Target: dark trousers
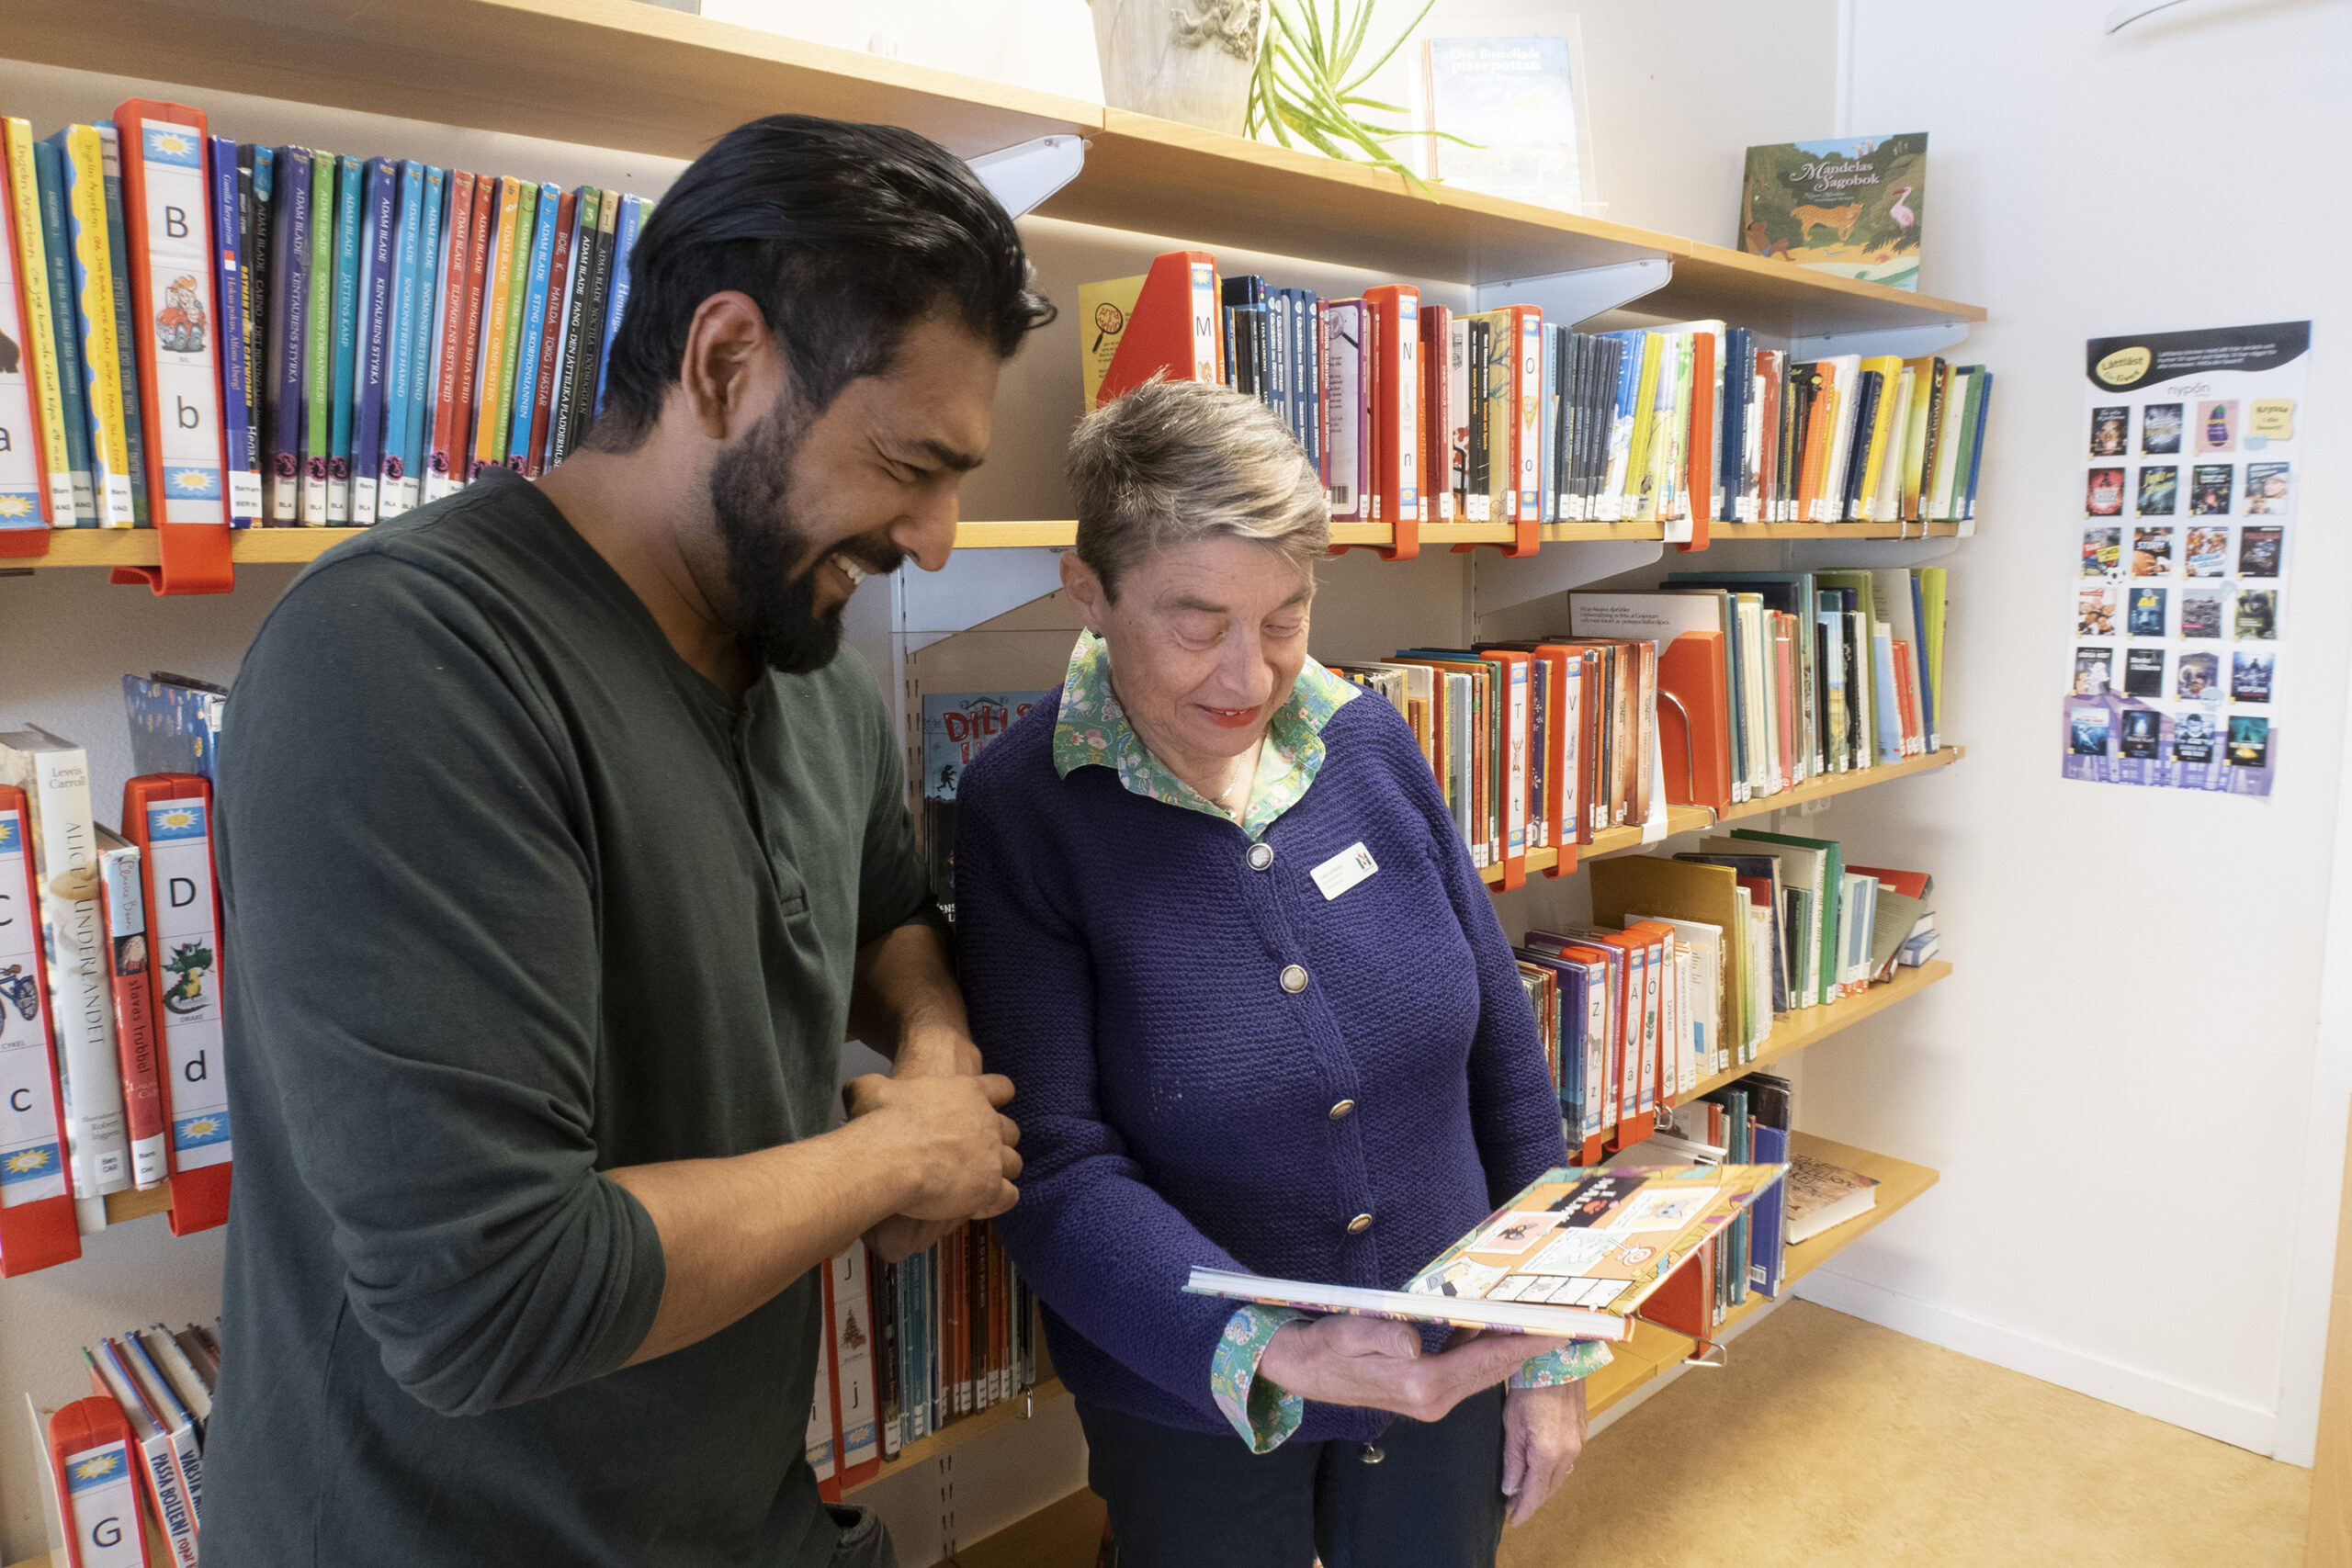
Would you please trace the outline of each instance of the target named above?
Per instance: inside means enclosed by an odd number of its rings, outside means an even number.
[[[1289,1441],[1266,1455],[1253,1455],[1237,1435],[1188,1432],[1081,1403],[1076,1406],[1090,1447],[1089,1484],[1106,1502],[1122,1568],[1310,1568],[1318,1553],[1325,1568],[1493,1568],[1506,1512],[1501,1489],[1503,1390],[1498,1386],[1473,1396],[1433,1425],[1397,1418],[1377,1443]]]

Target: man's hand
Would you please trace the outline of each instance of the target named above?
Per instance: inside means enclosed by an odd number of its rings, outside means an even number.
[[[1019,1195],[1012,1182],[1022,1170],[1017,1125],[997,1110],[1012,1098],[1012,1082],[999,1075],[888,1077],[865,1074],[843,1088],[851,1128],[883,1141],[893,1167],[908,1179],[908,1193],[899,1205],[899,1216],[914,1221],[952,1222],[991,1217],[1011,1209]]]
[[[1506,1393],[1503,1492],[1510,1500],[1509,1522],[1517,1526],[1532,1518],[1570,1472],[1584,1445],[1587,1432],[1587,1402],[1583,1381],[1565,1384],[1510,1390]]]
[[[1566,1341],[1524,1335],[1458,1336],[1442,1353],[1423,1355],[1419,1332],[1404,1323],[1340,1314],[1285,1325],[1267,1342],[1259,1371],[1286,1391],[1312,1401],[1385,1410],[1427,1423],[1441,1419],[1464,1399],[1509,1377],[1528,1359],[1560,1348]]]

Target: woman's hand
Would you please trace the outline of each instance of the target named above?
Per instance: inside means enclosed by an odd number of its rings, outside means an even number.
[[[1510,1389],[1506,1393],[1502,1490],[1510,1502],[1509,1519],[1512,1525],[1523,1524],[1535,1514],[1569,1472],[1584,1444],[1587,1432],[1587,1402],[1583,1381],[1550,1386]]]
[[[1315,1402],[1380,1409],[1424,1422],[1438,1421],[1465,1397],[1507,1379],[1528,1359],[1563,1347],[1565,1341],[1525,1335],[1459,1336],[1442,1353],[1423,1355],[1419,1332],[1404,1323],[1340,1314],[1287,1324],[1268,1341],[1258,1370],[1287,1392]]]

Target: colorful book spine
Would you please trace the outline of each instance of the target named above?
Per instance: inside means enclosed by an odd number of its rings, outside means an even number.
[[[455,171],[448,177],[445,239],[432,273],[435,287],[435,362],[433,427],[424,500],[434,501],[454,490],[459,452],[457,427],[459,403],[457,388],[461,378],[460,360],[464,348],[463,295],[471,233],[475,175]]]
[[[105,950],[133,1186],[142,1190],[161,1185],[169,1173],[157,1029],[150,984],[147,925],[141,858],[137,847],[117,843],[98,854],[100,901],[105,919]]]
[[[365,163],[347,154],[336,159],[334,252],[326,513],[330,525],[348,525],[352,520],[355,371],[360,345],[362,243],[365,200]]]
[[[0,1213],[69,1195],[65,1124],[50,1040],[51,1017],[38,918],[15,918],[0,923]],[[0,785],[0,894],[16,909],[35,910],[39,901],[24,792],[12,785]],[[20,1253],[18,1235],[7,1218],[0,1217],[0,1273],[16,1274],[57,1260],[55,1245]],[[76,1253],[69,1208],[57,1235],[45,1239],[69,1245],[64,1257]],[[41,1238],[28,1233],[24,1245],[33,1247]]]
[[[566,456],[585,439],[593,421],[593,400],[601,342],[600,327],[608,299],[619,200],[617,192],[601,192],[592,265],[583,301],[584,315],[576,382],[571,390],[572,413]]]
[[[378,471],[379,520],[404,511],[401,487],[410,471],[407,457],[407,412],[414,388],[412,356],[413,341],[420,330],[417,261],[422,233],[423,178],[421,165],[407,160],[394,165],[396,173],[388,199],[392,203],[391,272],[387,308],[386,361],[383,372],[383,427]]]
[[[217,136],[209,140],[216,313],[214,343],[220,367],[220,395],[226,497],[232,526],[250,527],[260,514],[260,479],[254,459],[251,417],[251,367],[246,320],[247,276],[242,255],[246,166],[242,166],[237,143]]]
[[[130,245],[123,199],[119,132],[115,123],[101,120],[94,125],[100,138],[103,194],[106,203],[119,376],[122,397],[127,468],[130,483],[134,526],[148,527],[152,522],[146,448],[153,433],[147,427],[136,346],[138,333],[133,322],[132,294],[128,267]]]
[[[98,523],[101,527],[130,528],[137,522],[124,417],[124,389],[106,190],[104,143],[95,125],[75,125],[57,133],[70,231],[75,321],[90,437],[93,488]]]
[[[299,523],[304,405],[301,389],[307,335],[312,188],[311,153],[306,149],[290,146],[278,149],[275,158],[269,324],[270,431],[270,522],[278,526]]]
[[[269,273],[275,229],[273,207],[275,149],[253,144],[240,148],[240,193],[243,224],[240,251],[245,286],[250,446],[263,496],[259,520],[267,521],[272,479],[268,452],[268,400],[273,374],[268,355]]]
[[[484,175],[476,180],[472,216],[473,231],[467,261],[462,317],[462,351],[455,384],[458,405],[458,419],[453,448],[452,489],[460,487],[471,479],[472,468],[468,456],[472,449],[475,426],[484,412],[480,395],[483,344],[491,324],[487,317],[492,264],[497,248],[500,186],[492,178]]]
[[[417,256],[416,323],[410,348],[410,392],[407,401],[403,459],[406,470],[401,485],[402,506],[414,507],[423,497],[428,472],[428,456],[433,409],[432,397],[437,373],[435,356],[437,336],[432,267],[439,254],[447,220],[446,203],[448,177],[446,170],[429,164],[423,169],[421,232]]]
[[[222,1035],[220,918],[209,833],[211,792],[204,778],[181,774],[158,774],[131,779],[126,786],[122,820],[145,852],[153,961],[153,1002],[161,1023],[174,1199],[172,1229],[180,1235],[225,1222],[232,1151]]]
[[[205,172],[206,137],[202,114],[179,106],[131,99],[118,109],[123,193],[127,199],[124,254],[129,341],[134,350],[136,399],[126,403],[147,433],[139,480],[154,524],[227,525],[231,521],[224,484],[225,453],[211,197]]]
[[[574,412],[572,389],[577,384],[579,361],[582,351],[582,328],[594,254],[594,237],[602,193],[594,186],[580,186],[576,209],[578,234],[572,263],[571,294],[552,400],[551,425],[545,467],[554,468],[567,457],[571,444]]]
[[[634,194],[622,196],[615,234],[615,249],[607,309],[598,354],[594,413],[602,414],[606,375],[612,345],[624,315],[630,290],[628,261],[650,205]]]
[[[522,361],[522,335],[537,242],[538,187],[528,182],[517,181],[512,245],[503,247],[508,257],[509,273],[502,308],[503,326],[495,398],[484,410],[484,422],[492,427],[499,464],[507,464],[511,456],[513,400]]]
[[[51,503],[45,461],[43,432],[39,412],[40,379],[27,347],[26,321],[31,318],[14,236],[14,202],[0,200],[0,540],[12,531],[36,552],[47,547],[39,532],[49,525]],[[11,553],[6,543],[0,543],[0,557]]]
[[[72,257],[72,230],[67,209],[62,155],[53,138],[35,142],[30,150],[35,164],[40,231],[47,266],[47,288],[51,308],[51,338],[59,373],[59,403],[68,457],[68,472],[74,526],[96,527],[97,522],[91,458],[87,397],[82,365]]]
[[[500,394],[503,368],[506,363],[508,303],[512,290],[514,252],[521,222],[519,183],[509,176],[498,179],[495,237],[489,254],[482,305],[481,339],[475,371],[474,406],[477,412],[468,479],[503,461],[507,405]]]
[[[537,187],[532,196],[536,216],[512,384],[511,415],[505,458],[508,468],[527,472],[534,400],[544,351],[554,247],[559,229],[561,191],[551,184]]]
[[[555,382],[561,365],[564,333],[569,315],[572,262],[578,240],[578,194],[567,191],[560,195],[555,225],[556,238],[551,256],[545,332],[538,358],[525,473],[535,478],[545,471]]]
[[[335,244],[335,155],[322,151],[312,153],[309,270],[305,281],[307,304],[301,357],[301,398],[304,411],[301,475],[299,506],[300,522],[308,526],[325,526],[328,522],[328,462],[332,434],[332,389]]]
[[[50,1416],[47,1427],[48,1468],[59,1506],[59,1516],[72,1540],[65,1560],[71,1568],[146,1568],[149,1551],[129,1427],[118,1403],[110,1396],[80,1399]]]
[[[364,165],[360,266],[352,392],[351,474],[351,524],[365,527],[376,522],[386,445],[388,331],[392,298],[399,183],[398,167],[389,159],[378,158]]]
[[[41,487],[37,517],[51,526],[68,527],[75,525],[70,452],[66,441],[46,250],[40,229],[40,194],[29,123],[17,118],[0,122],[0,143],[4,143],[7,189],[6,242],[17,323],[12,337],[21,347],[29,419],[25,442],[40,468]]]

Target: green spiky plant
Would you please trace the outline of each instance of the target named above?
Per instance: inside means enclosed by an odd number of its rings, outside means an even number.
[[[1317,0],[1267,0],[1265,30],[1255,68],[1244,133],[1261,139],[1268,133],[1285,148],[1302,142],[1331,158],[1363,163],[1394,172],[1426,196],[1435,193],[1389,150],[1388,141],[1417,132],[1408,125],[1380,123],[1362,118],[1360,111],[1401,118],[1408,112],[1402,107],[1368,96],[1361,90],[1389,61],[1433,7],[1436,0],[1429,1],[1377,57],[1362,65],[1375,0],[1329,0],[1329,22],[1318,12]],[[1469,146],[1460,138],[1447,135],[1443,139]]]

